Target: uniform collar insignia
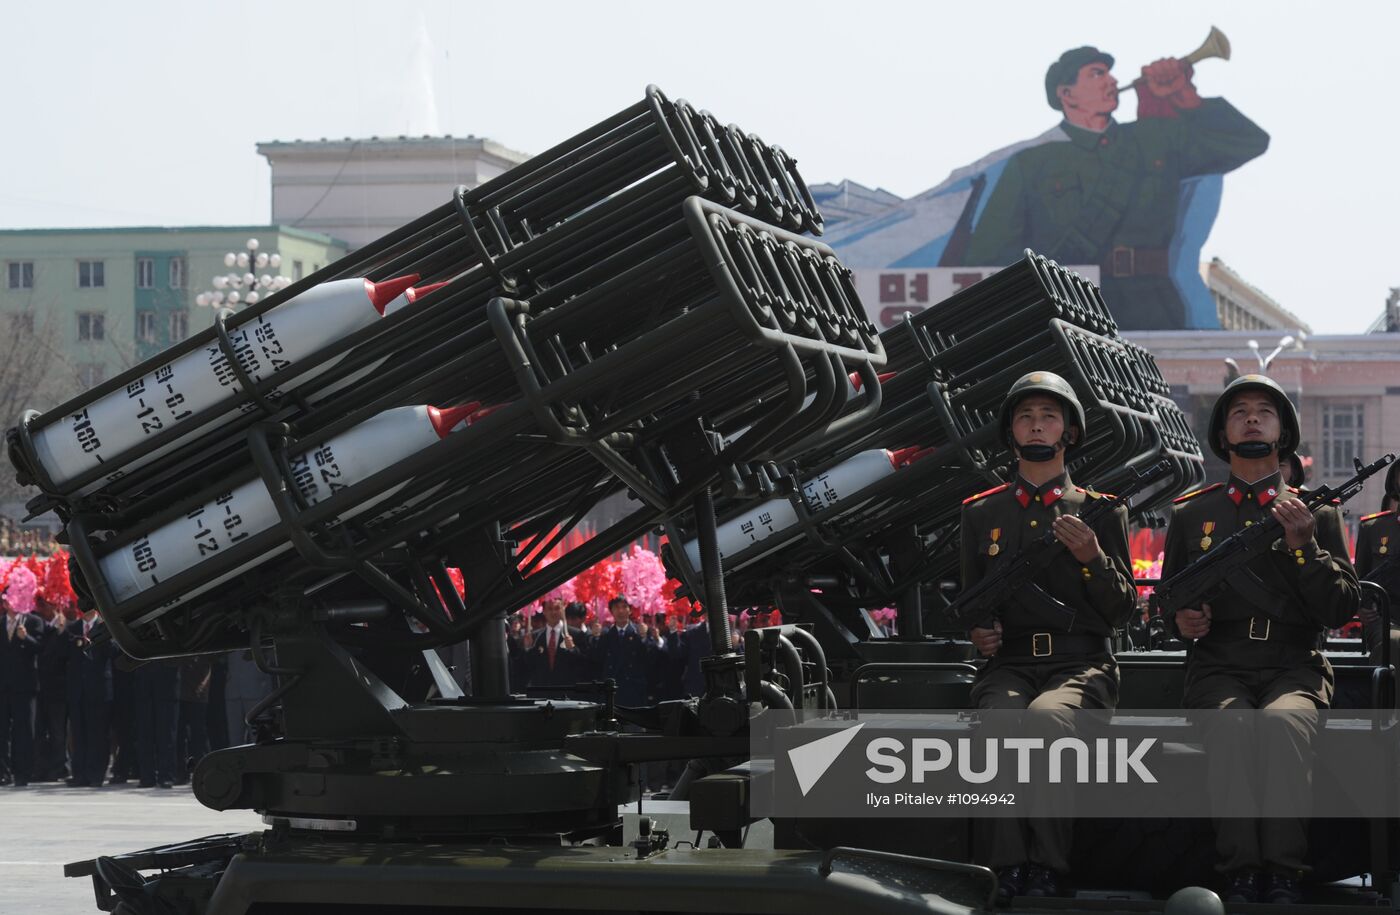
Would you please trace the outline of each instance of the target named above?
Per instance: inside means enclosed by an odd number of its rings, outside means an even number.
[[[1037,488],[1018,476],[1012,491],[1014,496],[1023,509],[1028,507],[1039,495],[1039,501],[1048,507],[1061,499],[1069,489],[1070,485],[1067,474],[1062,474]]]
[[[1252,483],[1247,483],[1232,475],[1227,483],[1225,492],[1235,505],[1240,505],[1245,499],[1251,499],[1262,507],[1269,505],[1281,492],[1281,475],[1276,473]]]

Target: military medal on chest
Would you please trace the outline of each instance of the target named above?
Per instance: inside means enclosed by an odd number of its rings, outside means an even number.
[[[1001,532],[1001,528],[993,528],[990,533],[991,543],[988,548],[987,554],[994,557],[1000,553],[999,539]]]
[[[1380,543],[1379,554],[1386,554],[1388,551],[1388,535],[1386,536],[1382,536]]]
[[[1217,524],[1213,521],[1205,521],[1202,526],[1203,536],[1200,542],[1200,547],[1203,551],[1209,549],[1213,541],[1211,535]]]

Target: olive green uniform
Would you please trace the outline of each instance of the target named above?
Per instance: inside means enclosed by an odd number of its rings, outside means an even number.
[[[1113,121],[1104,132],[1089,131],[1064,121],[1061,126],[1069,142],[1049,142],[1015,153],[1006,163],[972,235],[963,263],[976,266],[997,266],[1015,262],[1026,247],[1065,264],[1100,264],[1100,288],[1121,329],[1184,328],[1187,309],[1169,275],[1168,250],[1176,230],[1181,179],[1230,171],[1261,154],[1268,146],[1269,135],[1221,98],[1203,99],[1199,108],[1177,110],[1177,117],[1145,117],[1123,125]]]
[[[1400,664],[1400,629],[1393,624],[1400,621],[1400,557],[1400,514],[1393,510],[1369,515],[1360,519],[1355,552],[1355,567],[1358,578],[1375,581],[1384,587],[1390,598],[1392,625],[1388,634],[1391,647],[1391,664]],[[1381,621],[1363,625],[1363,643],[1373,662],[1381,663]]]
[[[1244,709],[1315,710],[1329,707],[1334,685],[1333,669],[1316,647],[1323,629],[1339,627],[1355,615],[1359,599],[1358,578],[1350,563],[1340,510],[1328,505],[1315,512],[1315,538],[1301,550],[1290,550],[1282,538],[1248,566],[1268,589],[1267,596],[1251,592],[1242,582],[1230,583],[1210,603],[1210,631],[1187,652],[1184,706],[1195,709]],[[1208,755],[1209,790],[1213,799],[1254,798],[1267,810],[1280,798],[1307,797],[1312,789],[1306,766],[1267,766],[1239,763],[1239,759],[1308,759],[1317,721],[1312,715],[1250,717],[1253,727],[1215,716],[1203,718]],[[1165,580],[1205,554],[1214,545],[1243,527],[1269,520],[1274,502],[1299,498],[1297,491],[1283,485],[1277,473],[1251,484],[1235,478],[1178,499],[1168,531],[1161,574]],[[1226,872],[1269,865],[1291,873],[1305,870],[1306,821],[1298,818],[1220,818],[1216,823],[1219,868]],[[1271,621],[1260,604],[1265,604],[1281,618]],[[1265,770],[1270,776],[1259,781],[1252,775]]]
[[[1137,604],[1128,543],[1126,506],[1120,506],[1094,526],[1102,556],[1084,565],[1064,549],[1040,573],[1035,583],[1075,612],[1071,625],[1028,598],[1019,598],[996,613],[1002,627],[1003,646],[978,674],[971,695],[978,709],[1029,710],[1050,713],[1029,718],[1019,736],[1036,736],[1029,731],[1044,727],[1047,741],[1074,733],[1070,709],[1113,709],[1118,701],[1119,678],[1107,638],[1128,619]],[[1073,486],[1065,474],[1037,488],[1021,479],[969,499],[963,506],[961,532],[961,572],[967,586],[996,571],[998,560],[1015,555],[1022,546],[1041,538],[1060,514],[1078,514],[1089,501],[1102,496]],[[1003,867],[1029,861],[1067,874],[1072,828],[1068,792],[1043,792],[1033,800],[1029,820],[995,819],[986,822],[987,853],[979,855],[989,867]]]

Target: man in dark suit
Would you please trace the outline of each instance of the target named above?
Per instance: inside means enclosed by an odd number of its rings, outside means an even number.
[[[37,660],[45,626],[42,619],[30,613],[19,613],[10,607],[0,628],[0,758],[7,758],[14,785],[19,788],[28,785],[32,774],[33,752],[34,704],[38,689]]]
[[[95,647],[92,643],[93,628],[97,622],[97,611],[89,610],[66,627],[64,634],[69,653],[66,667],[69,717],[73,739],[72,774],[68,784],[78,787],[100,787],[106,774],[110,743],[111,708],[113,691],[111,663],[113,648],[109,641]]]
[[[691,612],[692,625],[688,627],[683,636],[682,647],[684,660],[683,685],[685,695],[695,697],[703,696],[705,688],[705,682],[700,662],[713,653],[707,619],[703,610],[696,609]]]
[[[545,626],[535,632],[529,648],[525,653],[522,662],[527,687],[561,687],[570,686],[586,678],[582,657],[587,645],[587,637],[582,631],[565,625],[565,602],[556,598],[543,601],[541,614]]]
[[[641,707],[648,704],[647,689],[647,664],[650,652],[661,650],[654,641],[649,645],[644,639],[641,631],[631,620],[632,607],[625,598],[618,596],[609,601],[609,611],[613,614],[614,625],[603,632],[594,644],[593,653],[604,677],[612,679],[617,683],[616,703],[625,707]]]
[[[55,781],[64,778],[68,736],[67,690],[67,667],[69,651],[65,631],[68,621],[61,607],[53,606],[40,644],[38,660],[38,693],[36,705],[35,754],[34,781]]]
[[[177,697],[178,667],[171,661],[154,661],[142,665],[133,672],[136,695],[136,723],[138,739],[138,759],[141,787],[172,788],[176,777],[175,744],[178,702]]]

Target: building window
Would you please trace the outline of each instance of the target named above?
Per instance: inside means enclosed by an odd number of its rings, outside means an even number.
[[[300,260],[294,260],[292,264],[292,278],[294,281],[301,280],[304,275],[304,262]]]
[[[156,330],[157,316],[155,311],[149,310],[139,310],[136,315],[136,336],[138,341],[146,343],[154,343],[156,339]]]
[[[8,289],[32,289],[34,280],[34,263],[29,261],[8,262]]]
[[[170,332],[169,336],[172,343],[180,341],[186,338],[189,332],[188,311],[174,311],[169,316],[169,328]]]
[[[102,383],[105,379],[105,370],[102,364],[79,364],[78,369],[78,381],[85,388],[92,388]]]
[[[154,287],[154,260],[150,258],[138,258],[136,262],[136,286],[140,289],[150,289]]]
[[[101,288],[105,286],[104,261],[78,261],[78,288]]]
[[[185,266],[185,259],[182,257],[172,257],[169,262],[169,287],[173,289],[181,289],[185,288],[185,279],[186,275]]]
[[[83,341],[101,341],[105,339],[105,313],[83,313],[77,314],[78,324],[78,340]]]
[[[1322,472],[1325,479],[1333,480],[1347,478],[1354,472],[1353,457],[1360,457],[1365,453],[1364,436],[1364,404],[1353,402],[1323,403],[1322,422]]]

